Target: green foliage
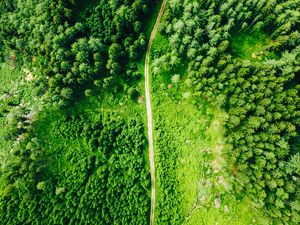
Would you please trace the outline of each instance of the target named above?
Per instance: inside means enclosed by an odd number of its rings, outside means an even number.
[[[200,97],[196,101],[200,104],[203,98],[212,104],[222,107],[228,114],[228,119],[226,123],[226,141],[233,149],[223,155],[227,162],[227,171],[235,181],[234,190],[236,194],[250,197],[257,207],[263,207],[274,222],[283,223],[299,223],[299,212],[292,205],[299,201],[299,187],[299,177],[297,163],[299,150],[293,144],[299,130],[300,120],[300,89],[298,76],[300,68],[299,17],[299,3],[293,0],[279,1],[245,1],[230,0],[226,1],[208,1],[201,3],[194,1],[171,1],[165,14],[165,22],[161,31],[170,44],[163,54],[154,55],[153,75],[174,76],[181,65],[176,65],[175,61],[187,62],[189,84],[193,86],[192,94]]]
[[[0,93],[2,94],[9,89],[11,89],[13,86],[14,82],[18,81],[20,78],[20,74],[18,70],[19,69],[9,68],[9,66],[5,64],[1,64],[0,69],[0,80],[1,84],[0,89]]]
[[[151,26],[144,28],[143,24],[153,23],[153,19],[146,22],[152,3],[148,0],[92,1],[62,0],[8,1],[0,1],[0,62],[9,62],[11,68],[1,65],[0,74],[0,164],[0,221],[5,224],[147,224],[149,215],[149,172],[146,168],[144,130],[139,115],[129,116],[130,99],[136,101],[140,94],[142,68],[136,65],[148,45],[143,30],[149,36]],[[264,209],[274,224],[296,224],[300,223],[299,174],[299,155],[300,93],[299,78],[300,64],[299,1],[289,0],[266,0],[182,1],[169,1],[151,57],[153,61],[152,73],[157,82],[153,86],[153,93],[160,95],[154,99],[157,108],[156,121],[157,208],[157,224],[192,224],[216,222],[215,217],[227,217],[221,223],[227,224],[232,221],[243,224],[259,223],[250,212],[253,208]],[[44,111],[45,118],[37,117],[41,105],[46,105],[48,111],[52,105],[65,106],[72,102],[85,109],[77,113],[60,111],[55,117]],[[103,98],[109,94],[109,106],[94,100],[98,92]],[[19,66],[30,69],[23,74],[18,70]],[[86,105],[76,100],[85,95]],[[144,110],[143,106],[132,106],[138,110]],[[235,195],[234,201],[229,197],[231,192]],[[218,185],[225,178],[224,185]],[[237,219],[243,213],[248,215]],[[196,118],[201,115],[199,124]],[[210,115],[207,108],[213,111]]]
[[[230,191],[230,182],[223,183],[225,175],[222,171],[216,171],[211,165],[217,163],[223,164],[220,155],[224,147],[224,131],[223,124],[226,119],[226,114],[212,104],[208,103],[205,99],[200,99],[193,92],[191,81],[185,73],[185,65],[180,65],[172,69],[160,71],[157,75],[153,76],[152,83],[153,92],[152,93],[155,120],[156,185],[156,224],[211,224],[212,221],[224,224],[234,220],[242,224],[252,224],[252,218],[260,222],[265,222],[263,215],[257,215],[250,204],[239,202],[236,195]],[[154,50],[159,49],[163,36],[158,36],[153,45]],[[220,208],[215,208],[214,202],[220,200]],[[155,51],[150,54],[155,59],[157,56]],[[153,62],[152,68],[156,65]],[[168,52],[162,52],[163,55]],[[165,49],[169,49],[167,45]]]
[[[272,43],[272,40],[268,38],[268,35],[258,31],[254,31],[253,33],[247,32],[241,34],[239,33],[233,34],[231,41],[230,39],[231,46],[232,52],[233,50],[233,55],[241,58],[244,59],[259,61],[267,59],[271,59],[275,57],[273,52],[265,52]]]
[[[63,0],[51,1],[39,0],[22,2],[18,1],[1,1],[0,6],[0,39],[1,61],[10,61],[11,67],[19,66],[29,69],[22,75],[18,69],[12,70],[1,65],[0,76],[1,112],[0,125],[1,168],[0,181],[0,219],[6,224],[147,224],[149,215],[149,196],[150,182],[145,153],[145,140],[143,124],[138,114],[131,115],[135,108],[143,108],[133,104],[130,98],[136,100],[139,95],[139,87],[133,86],[142,78],[134,61],[142,56],[147,44],[142,21],[152,4],[149,0],[108,2],[103,0],[99,1],[67,1]],[[72,112],[71,102],[84,109],[80,114]],[[55,106],[68,106],[69,114],[62,110],[57,112]],[[110,97],[107,109],[103,109],[103,98]],[[121,107],[120,99],[130,106],[130,110]],[[79,100],[85,95],[86,104]],[[27,77],[31,80],[25,81],[21,76]],[[115,111],[119,107],[118,113],[105,113]]]
[[[52,138],[45,138],[41,141],[35,137],[28,142],[21,142],[19,146],[15,147],[14,156],[6,162],[6,169],[2,170],[2,174],[5,189],[1,188],[0,207],[0,219],[6,224],[30,223],[39,224],[147,224],[149,213],[149,202],[148,191],[150,187],[149,174],[145,167],[145,160],[144,155],[145,141],[143,125],[139,119],[134,119],[126,121],[113,114],[109,114],[104,117],[97,116],[93,117],[82,114],[81,116],[64,115],[58,120],[49,125],[48,135]],[[60,146],[54,145],[54,149],[47,145],[47,140],[56,139],[60,140]],[[70,144],[76,140],[81,142],[70,147],[64,148],[62,144]]]
[[[146,38],[143,33],[142,20],[151,4],[149,0],[129,1],[120,1],[111,4],[104,0],[98,1],[88,1],[84,4],[79,1],[70,1],[60,0],[52,1],[39,0],[22,2],[14,1],[4,1],[1,11],[0,21],[1,27],[0,36],[1,56],[6,60],[11,52],[16,52],[18,61],[23,65],[36,71],[36,75],[41,82],[47,84],[47,102],[64,106],[76,97],[84,96],[85,90],[93,88],[94,82],[111,76],[118,81],[113,85],[121,87],[125,80],[129,81],[126,71],[129,60],[140,58],[146,47]]]

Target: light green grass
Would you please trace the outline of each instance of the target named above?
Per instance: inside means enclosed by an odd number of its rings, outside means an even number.
[[[155,37],[155,41],[151,50],[152,53],[158,50],[161,50],[167,48],[169,44],[168,40],[158,32],[157,33]]]
[[[17,85],[21,78],[21,74],[19,70],[10,68],[9,65],[5,64],[0,64],[0,97],[6,92],[10,92],[18,87],[17,86]],[[0,147],[2,150],[5,149],[9,149],[11,144],[4,138],[6,131],[6,119],[2,117],[0,117]]]
[[[10,66],[6,64],[0,64],[0,97],[2,97],[4,93],[8,93],[12,94],[13,91],[17,89],[17,86],[21,78],[21,74],[19,70],[17,69],[10,68]],[[0,150],[1,148],[0,155],[1,164],[0,166],[2,166],[5,161],[8,157],[10,157],[9,153],[12,148],[13,143],[5,138],[5,137],[7,133],[7,121],[5,115],[4,117],[0,117]],[[0,187],[2,184],[2,180],[0,180]],[[2,107],[1,103],[0,101],[0,107]]]
[[[16,82],[20,80],[21,79],[20,72],[18,69],[10,68],[10,66],[6,64],[0,64],[0,93],[2,93],[4,91],[9,91],[15,86]]]
[[[262,60],[275,58],[279,57],[273,52],[269,52],[267,51],[268,47],[272,44],[272,40],[268,37],[269,36],[261,31],[254,31],[253,33],[249,32],[234,33],[232,36],[231,41],[231,48],[235,56],[240,58],[258,62]],[[252,57],[254,53],[256,57]]]
[[[211,131],[209,136],[206,129],[211,126],[212,117],[215,116],[205,110],[201,111],[194,105],[187,100],[175,101],[169,96],[164,96],[164,93],[160,92],[155,92],[163,95],[160,96],[160,104],[155,106],[154,114],[157,115],[163,116],[166,125],[163,129],[171,136],[172,143],[176,148],[179,153],[179,158],[177,162],[176,176],[179,181],[179,187],[183,202],[182,203],[182,207],[185,213],[188,214],[194,204],[198,190],[198,182],[201,178],[203,173],[201,170],[201,165],[206,160],[202,154],[209,149],[213,149],[215,145],[215,140],[218,136],[218,133],[213,134]],[[159,149],[156,148],[157,160],[159,160]],[[158,186],[156,190],[161,190]]]
[[[215,149],[219,139],[223,140],[223,132],[219,129],[214,129],[214,122],[223,123],[220,110],[212,107],[204,100],[197,108],[194,103],[196,96],[191,96],[186,100],[179,94],[190,91],[183,86],[184,78],[179,82],[177,87],[173,85],[170,89],[167,87],[171,82],[163,84],[164,79],[160,79],[156,76],[157,80],[153,81],[153,85],[156,91],[152,93],[154,104],[154,116],[155,120],[159,120],[159,116],[163,117],[166,125],[163,129],[171,136],[170,140],[179,153],[179,158],[176,162],[176,176],[179,182],[179,189],[182,200],[181,206],[186,216],[191,210],[196,200],[199,190],[198,181],[202,179],[209,179],[205,177],[205,173],[201,166],[210,160],[204,155],[210,151],[215,158],[214,148]],[[156,191],[157,189],[157,203],[164,200],[160,198],[160,194],[163,190],[160,186],[160,180],[158,172]],[[155,151],[156,155],[156,163],[159,164],[160,156],[160,151],[156,146]],[[159,141],[159,137],[156,136],[155,141]]]
[[[241,202],[237,202],[237,201],[233,199],[230,201],[226,201],[226,205],[230,211],[224,211],[224,205],[218,209],[211,207],[205,207],[207,208],[202,207],[197,209],[193,214],[189,220],[184,223],[186,225],[216,225],[214,224],[223,225],[249,225],[253,224],[258,225],[265,225],[269,224],[269,221],[265,220],[260,216],[255,215],[259,213],[252,208],[251,207],[251,202],[245,200]]]

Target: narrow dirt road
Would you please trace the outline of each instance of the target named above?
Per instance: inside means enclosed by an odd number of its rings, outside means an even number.
[[[158,27],[159,23],[164,12],[167,0],[163,0],[157,19],[154,27],[151,33],[151,34],[146,54],[145,61],[145,69],[144,73],[145,79],[145,91],[146,107],[147,113],[148,131],[149,153],[150,168],[151,180],[151,202],[150,221],[150,225],[154,225],[155,215],[155,197],[156,193],[155,188],[155,162],[154,157],[153,136],[153,126],[152,111],[151,104],[150,83],[149,64],[150,56],[150,52]]]

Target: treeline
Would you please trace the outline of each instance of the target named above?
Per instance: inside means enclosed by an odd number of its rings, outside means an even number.
[[[300,60],[300,51],[299,14],[300,2],[291,0],[279,1],[249,0],[201,1],[171,1],[166,12],[166,21],[159,30],[168,38],[171,48],[158,59],[160,64],[164,65],[163,70],[174,71],[182,66],[179,62],[188,62],[188,77],[185,84],[194,86],[195,94],[201,96],[198,101],[208,100],[213,104],[222,106],[228,112],[227,131],[226,138],[231,147],[230,151],[224,155],[230,165],[229,171],[236,179],[235,191],[239,194],[249,196],[256,202],[257,207],[264,207],[276,222],[292,223],[300,223],[299,210],[300,203],[299,186],[300,165],[299,140],[300,111],[300,87],[299,82]],[[252,34],[256,32],[263,32],[271,38],[271,43],[264,47],[261,60],[254,60],[244,59],[235,54],[232,48],[232,36],[242,34]]]
[[[102,117],[98,116],[92,117],[83,114],[79,116],[66,115],[51,126],[50,136],[56,138],[63,138],[71,142],[80,139],[86,148],[79,146],[73,149],[62,146],[50,151],[46,150],[46,142],[35,137],[31,137],[30,141],[24,141],[14,146],[11,155],[1,167],[0,218],[3,224],[139,224],[148,224],[150,200],[149,196],[150,182],[148,171],[145,167],[145,158],[144,154],[145,142],[143,125],[140,119],[134,119],[126,121],[113,114],[109,114]]]
[[[133,61],[140,57],[146,47],[147,40],[143,33],[142,20],[149,15],[149,9],[152,1],[144,0],[115,1],[109,2],[104,0],[83,2],[68,0],[9,1],[5,0],[0,2],[0,47],[2,60],[7,60],[10,55],[17,56],[17,63],[32,70],[37,77],[37,83],[43,86],[43,93],[47,93],[47,99],[51,102],[62,106],[75,96],[80,96],[84,93],[89,96],[95,87],[113,90],[123,89],[122,83],[128,83],[141,78]]]

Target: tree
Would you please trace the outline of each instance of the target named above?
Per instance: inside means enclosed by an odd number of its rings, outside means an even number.
[[[172,83],[176,85],[176,87],[180,79],[180,75],[178,74],[174,74],[176,75],[173,75],[171,79]]]
[[[73,94],[73,90],[71,88],[67,87],[65,89],[64,87],[61,91],[61,96],[65,99],[71,99],[71,98]]]
[[[300,173],[300,153],[295,153],[297,154],[292,155],[291,159],[287,162],[286,167],[288,173],[290,174],[294,173],[299,175]]]
[[[92,96],[92,90],[90,89],[86,89],[85,92],[85,96],[87,97]]]
[[[124,58],[124,53],[122,48],[120,44],[114,43],[109,47],[109,49],[108,54],[109,52],[109,58],[114,61],[118,61],[122,59],[123,56]]]

